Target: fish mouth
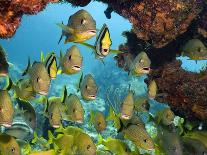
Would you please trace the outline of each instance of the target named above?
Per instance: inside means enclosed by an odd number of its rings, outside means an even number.
[[[49,92],[44,91],[40,91],[39,94],[42,95],[46,96],[48,93]]]
[[[12,125],[12,123],[0,123],[0,125],[5,126],[3,127],[10,128]]]
[[[72,69],[76,71],[80,71],[81,70],[81,66],[77,65],[73,65],[75,66],[72,66]]]
[[[92,35],[96,35],[96,30],[88,30],[87,32]]]
[[[76,122],[80,124],[84,123],[83,122],[82,120],[77,120]]]
[[[96,95],[89,95],[89,99],[95,100],[96,99]]]
[[[53,128],[59,128],[61,126],[59,125],[53,125]]]
[[[131,117],[129,115],[125,114],[124,113],[121,117],[122,119],[129,120]]]
[[[0,77],[4,77],[8,76],[8,73],[0,73]]]
[[[142,70],[144,73],[149,73],[150,71],[150,67],[143,67]]]

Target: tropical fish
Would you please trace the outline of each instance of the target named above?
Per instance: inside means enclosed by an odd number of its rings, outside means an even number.
[[[158,90],[157,85],[155,81],[156,80],[151,80],[153,81],[150,81],[148,88],[148,97],[151,99],[155,99],[155,98],[157,94],[157,88]]]
[[[124,99],[121,106],[121,118],[124,119],[128,120],[129,119],[133,116],[134,110],[134,93],[133,91],[129,91],[127,95]]]
[[[140,52],[135,58],[134,60],[129,63],[130,67],[129,68],[130,72],[128,73],[135,76],[141,76],[145,74],[147,74],[151,71],[150,70],[151,61],[145,52]]]
[[[13,119],[14,111],[13,102],[12,104],[11,98],[8,92],[8,90],[0,90],[0,125],[7,127],[11,127]]]
[[[101,137],[103,136],[99,136],[99,140],[98,144],[100,144],[104,145],[105,149],[111,152],[116,155],[129,155],[131,151],[127,144],[122,141],[118,139],[115,139],[110,137],[105,140]]]
[[[139,97],[135,99],[134,108],[135,111],[140,112],[148,112],[150,108],[150,105],[146,97]]]
[[[168,131],[168,130],[164,128],[158,127],[157,136],[156,140],[158,145],[159,145],[160,149],[164,151],[167,155],[182,155],[183,153],[181,141],[179,135],[174,131]]]
[[[16,84],[12,83],[12,88],[14,91],[14,98],[18,98],[22,100],[27,101],[34,99],[36,95],[35,91],[33,89],[30,79],[26,78],[27,79],[22,79],[18,80],[18,82]]]
[[[64,98],[66,99],[63,99],[62,108],[62,119],[67,121],[71,121],[79,123],[83,123],[84,119],[84,110],[79,98],[78,97],[78,96],[74,94],[69,94],[71,95],[67,96],[67,91],[65,86],[64,94],[65,96]]]
[[[201,40],[197,39],[193,39],[189,40],[181,49],[182,53],[183,56],[187,56],[192,60],[206,60],[207,58],[207,49]]]
[[[106,24],[105,23],[102,27],[98,36],[96,39],[95,45],[94,46],[87,43],[79,43],[89,48],[94,50],[95,54],[95,57],[98,59],[102,59],[108,55],[110,53],[117,54],[121,53],[121,51],[115,50],[111,50],[110,48],[112,44],[111,38],[110,37],[110,33],[108,28]]]
[[[142,127],[144,126],[138,125],[128,125],[128,127],[124,128],[122,132],[125,138],[128,139],[134,143],[138,148],[142,148],[147,150],[151,150],[154,149],[154,144],[151,138],[147,132],[145,128]]]
[[[56,152],[60,153],[58,154],[61,155],[73,155],[74,153],[74,149],[73,151],[74,147],[73,148],[74,137],[72,135],[60,134],[58,134],[56,138],[55,138],[51,132],[52,131],[48,131],[48,135],[49,139],[48,141],[51,145],[52,143],[55,151]]]
[[[30,64],[30,58],[28,61],[28,65],[26,69],[22,75],[24,76],[24,75],[28,74],[31,81],[31,82],[34,92],[38,93],[42,95],[47,95],[49,90],[50,84],[50,78],[46,69],[43,63],[39,62],[34,62],[32,66]]]
[[[57,76],[58,70],[57,61],[56,54],[53,52],[47,54],[46,58],[44,58],[44,55],[41,51],[41,62],[42,62],[44,63],[47,70],[48,74],[50,78],[51,79],[55,79]]]
[[[62,70],[61,71],[62,73],[69,74],[73,74],[77,73],[81,70],[82,66],[83,57],[82,56],[79,49],[78,50],[77,46],[73,45],[73,46],[69,48],[64,56],[62,52],[60,52],[60,66]]]
[[[52,149],[51,150],[45,151],[34,152],[29,154],[30,155],[56,155],[55,151]]]
[[[187,137],[183,138],[184,153],[188,155],[207,155],[207,148],[203,143],[198,140],[193,139],[189,138],[185,138]]]
[[[74,138],[74,147],[76,147],[76,154],[83,155],[96,155],[96,146],[93,142],[91,138],[88,134],[84,133],[81,129],[76,127],[68,126],[67,128],[63,128],[61,127],[55,130],[57,133],[61,133],[69,135],[72,135]]]
[[[21,155],[20,147],[19,146],[17,142],[13,137],[6,134],[0,134],[0,155]]]
[[[84,100],[88,101],[95,100],[96,98],[97,93],[98,89],[97,85],[92,75],[90,74],[85,75],[84,79],[83,80],[83,75],[82,73],[79,84],[79,89]]]
[[[175,116],[173,112],[170,108],[166,108],[161,110],[156,113],[155,120],[156,120],[159,125],[160,123],[167,126],[172,124]]]
[[[66,36],[65,43],[65,44],[69,42],[83,42],[91,38],[96,35],[96,23],[92,16],[85,10],[84,11],[83,9],[78,11],[69,17],[67,26],[66,24],[65,26],[62,21],[62,24],[57,24],[62,30],[62,34],[58,43],[61,41],[63,36]]]
[[[45,116],[48,117],[50,124],[53,128],[59,128],[61,124],[62,117],[61,110],[61,98],[57,97],[50,97],[47,102],[47,105],[45,111]]]
[[[26,123],[33,129],[35,129],[37,124],[35,123],[37,123],[37,119],[35,110],[31,104],[31,103],[18,99],[16,99],[16,100],[18,104],[18,108],[22,110],[23,111],[23,115]]]
[[[3,76],[3,77],[8,75],[9,63],[7,62],[6,53],[2,46],[0,44],[0,77]]]
[[[92,111],[90,113],[90,123],[93,124],[97,132],[99,133],[105,130],[107,126],[107,124],[105,120],[104,114],[103,113],[99,111],[94,111],[96,112]]]

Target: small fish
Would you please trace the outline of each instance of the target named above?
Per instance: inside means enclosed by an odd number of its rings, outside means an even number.
[[[150,108],[150,105],[146,97],[137,97],[139,98],[135,99],[134,110],[138,112],[148,112]]]
[[[121,106],[121,118],[124,119],[128,120],[129,119],[133,116],[134,110],[134,93],[133,91],[129,91],[127,96],[125,97]]]
[[[35,123],[37,123],[37,119],[35,110],[31,104],[31,103],[18,99],[16,99],[16,100],[18,104],[18,108],[22,110],[23,111],[23,115],[26,122],[33,130],[35,129],[37,124]]]
[[[105,120],[104,114],[102,112],[98,111],[94,112],[95,111],[91,111],[90,116],[90,123],[93,124],[97,132],[99,133],[105,130],[107,126],[107,124]]]
[[[136,76],[141,76],[145,74],[149,74],[150,70],[151,61],[145,52],[141,52],[141,54],[140,52],[130,64],[129,62],[130,66],[130,72],[129,74]]]
[[[47,102],[47,106],[45,112],[46,117],[48,117],[50,124],[53,128],[59,128],[61,124],[62,117],[61,110],[61,98],[57,97],[50,97]]]
[[[170,108],[166,108],[162,110],[161,110],[156,113],[155,120],[157,120],[157,123],[160,124],[160,123],[166,126],[171,125],[173,122],[175,116],[173,112]]]
[[[12,82],[12,88],[14,91],[14,98],[18,98],[22,100],[27,101],[31,100],[35,98],[36,94],[33,89],[30,79],[26,78],[27,79],[22,79],[18,80],[18,82],[16,84]]]
[[[158,90],[157,85],[155,81],[156,80],[151,80],[153,81],[150,81],[148,88],[148,97],[151,99],[155,99],[155,98],[157,94],[157,88]]]
[[[78,96],[74,94],[70,94],[68,97],[67,95],[67,89],[64,94],[65,95],[67,96],[66,98],[62,104],[63,109],[62,112],[62,116],[63,120],[72,121],[79,123],[83,123],[84,119],[84,110],[79,98],[78,97]],[[66,87],[65,88],[66,90]]]
[[[0,134],[0,155],[21,155],[20,147],[19,146],[17,142],[13,137],[6,134]]]
[[[123,129],[122,133],[123,133],[125,138],[128,139],[134,143],[138,148],[142,148],[147,150],[151,150],[154,149],[154,144],[151,138],[144,127],[143,129],[143,126],[139,125],[129,125],[127,128]]]
[[[11,127],[13,119],[14,111],[14,109],[12,101],[10,96],[8,92],[8,90],[0,90],[0,125],[7,127]]]
[[[30,58],[28,61],[28,65],[26,69],[22,75],[24,76],[25,75],[28,73],[33,89],[36,93],[38,93],[42,95],[47,95],[49,90],[50,84],[50,78],[46,69],[43,63],[39,62],[34,62],[32,66],[30,64]]]
[[[81,93],[81,97],[82,96],[84,100],[88,101],[95,100],[96,98],[97,93],[98,89],[97,85],[92,75],[90,74],[85,75],[84,79],[83,80],[83,75],[82,73],[79,84],[79,88]]]
[[[168,131],[168,130],[164,128],[158,127],[158,130],[157,139],[159,147],[161,147],[160,149],[164,151],[168,155],[183,155],[183,153],[181,141],[179,135],[174,131]]]
[[[72,135],[60,134],[57,135],[57,137],[54,137],[52,133],[50,132],[52,131],[48,131],[48,133],[49,141],[48,139],[49,144],[53,144],[53,146],[56,153],[58,151],[59,154],[64,155],[73,155],[74,153],[74,149],[73,151],[74,147],[73,148],[74,137]]]
[[[81,71],[83,58],[80,52],[80,51],[77,46],[73,45],[73,46],[69,48],[64,56],[62,52],[60,52],[60,66],[62,70],[61,72],[67,74],[73,74],[77,73]]]
[[[57,61],[56,54],[53,52],[49,53],[48,53],[46,57],[47,58],[44,58],[44,54],[42,52],[41,55],[41,62],[42,62],[44,63],[47,70],[48,74],[51,79],[55,79],[57,76],[58,70]]]
[[[82,129],[75,127],[71,126],[67,126],[67,128],[63,128],[61,127],[55,130],[55,132],[60,133],[66,134],[68,135],[72,135],[74,138],[74,147],[76,147],[76,154],[81,155],[96,155],[96,146],[89,135],[85,133],[84,132]]]
[[[3,77],[8,75],[9,63],[7,62],[6,53],[2,46],[0,44],[0,77],[2,77],[3,75]]]
[[[197,39],[193,39],[189,40],[181,49],[182,53],[183,56],[187,56],[192,60],[206,60],[207,58],[207,49],[201,40]]]
[[[101,137],[103,136],[99,136],[99,140],[98,144],[100,144],[104,145],[105,149],[110,151],[111,152],[116,155],[129,155],[131,151],[127,144],[122,141],[118,139],[115,139],[110,137],[105,140]]]
[[[69,42],[83,42],[91,38],[96,35],[96,23],[92,16],[87,11],[82,9],[78,11],[69,17],[67,26],[66,24],[65,26],[62,21],[62,24],[57,24],[62,30],[62,34],[58,43],[61,41],[63,36],[66,36],[65,43],[65,44]]]
[[[29,154],[30,155],[56,155],[55,151],[52,149],[51,150],[45,151],[34,152]]]
[[[112,44],[111,38],[110,37],[110,33],[107,25],[105,23],[102,27],[98,36],[96,39],[95,45],[94,46],[87,43],[79,43],[89,48],[94,50],[95,52],[95,57],[98,59],[102,59],[107,56],[107,55],[111,53],[112,54],[117,54],[121,53],[121,51],[115,50],[111,50],[110,48]]]

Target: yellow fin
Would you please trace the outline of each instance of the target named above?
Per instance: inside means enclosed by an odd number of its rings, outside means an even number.
[[[69,33],[73,34],[74,32],[75,31],[71,28],[61,23],[57,23],[56,25],[58,26],[63,30],[68,33]]]

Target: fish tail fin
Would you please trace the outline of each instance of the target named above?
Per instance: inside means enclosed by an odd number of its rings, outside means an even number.
[[[114,111],[112,107],[113,106],[110,106],[108,118],[107,116],[106,120],[109,121],[113,121],[115,116]]]
[[[80,91],[81,83],[83,79],[83,72],[81,72],[81,75],[79,80],[77,84],[77,92],[79,92]]]
[[[29,56],[28,61],[28,63],[26,69],[23,71],[22,76],[25,76],[27,73],[31,65],[30,58]]]
[[[50,130],[48,130],[48,142],[47,142],[49,145],[53,143],[54,137],[54,136]]]

